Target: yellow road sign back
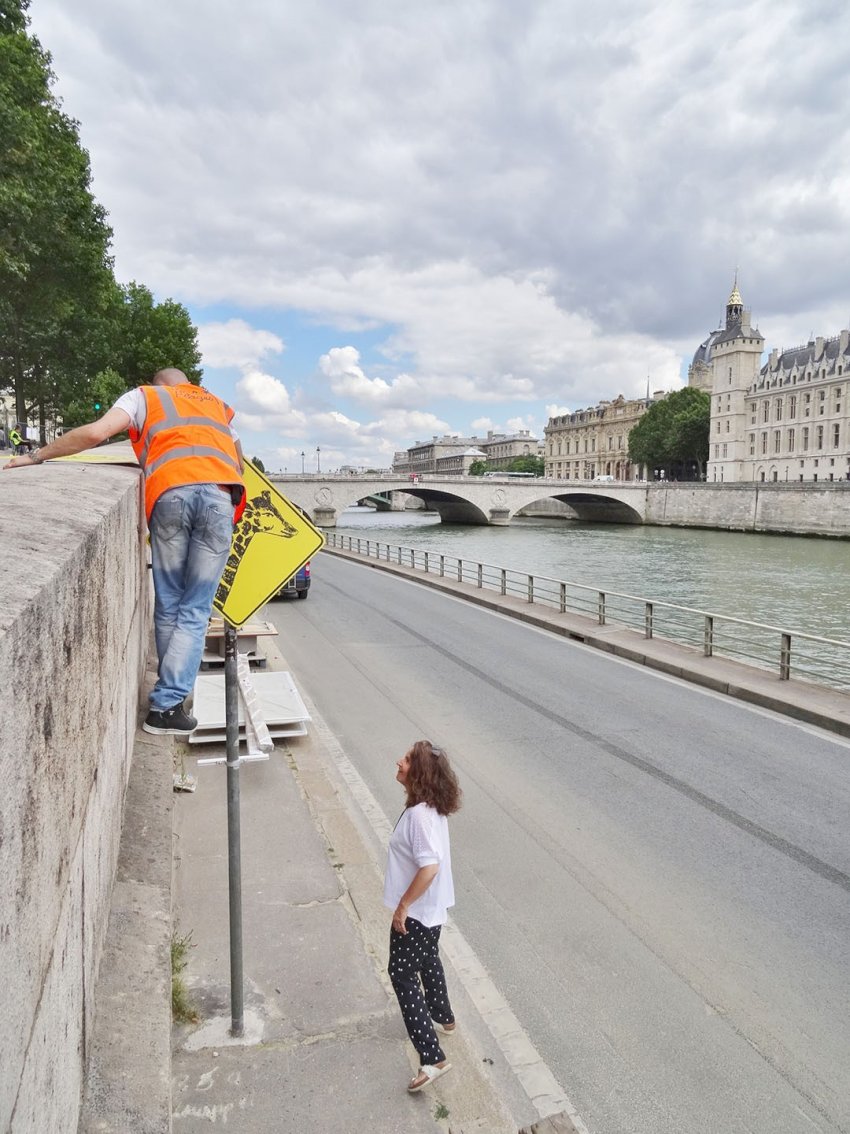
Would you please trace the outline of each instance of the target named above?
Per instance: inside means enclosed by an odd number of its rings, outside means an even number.
[[[320,549],[324,541],[322,534],[299,510],[294,507],[250,461],[245,461],[244,477],[247,493],[247,504],[242,518],[235,528],[230,555],[216,594],[214,605],[232,626],[241,626],[280,589],[282,585]]]

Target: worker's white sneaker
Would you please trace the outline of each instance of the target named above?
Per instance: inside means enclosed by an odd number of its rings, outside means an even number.
[[[173,735],[190,735],[197,727],[197,720],[185,712],[183,705],[179,704],[168,710],[160,711],[151,709],[142,726],[144,731],[154,734]]]

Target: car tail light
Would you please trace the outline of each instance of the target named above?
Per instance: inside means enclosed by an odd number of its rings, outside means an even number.
[[[310,578],[310,561],[304,564],[303,570],[306,578]]]

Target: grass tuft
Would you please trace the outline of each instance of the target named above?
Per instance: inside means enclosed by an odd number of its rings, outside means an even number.
[[[177,1023],[196,1023],[200,1018],[182,976],[187,966],[189,949],[193,947],[191,931],[181,937],[175,928],[171,940],[171,969],[172,973],[171,986],[172,1020]]]

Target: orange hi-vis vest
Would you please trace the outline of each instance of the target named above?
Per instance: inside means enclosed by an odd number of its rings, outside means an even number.
[[[188,484],[203,483],[240,486],[242,498],[236,507],[235,520],[240,518],[245,505],[245,491],[236,448],[230,429],[234,411],[221,400],[201,387],[187,383],[176,386],[140,386],[146,402],[146,419],[141,433],[130,427],[130,441],[145,475],[145,511],[149,521],[157,499],[168,489]]]

